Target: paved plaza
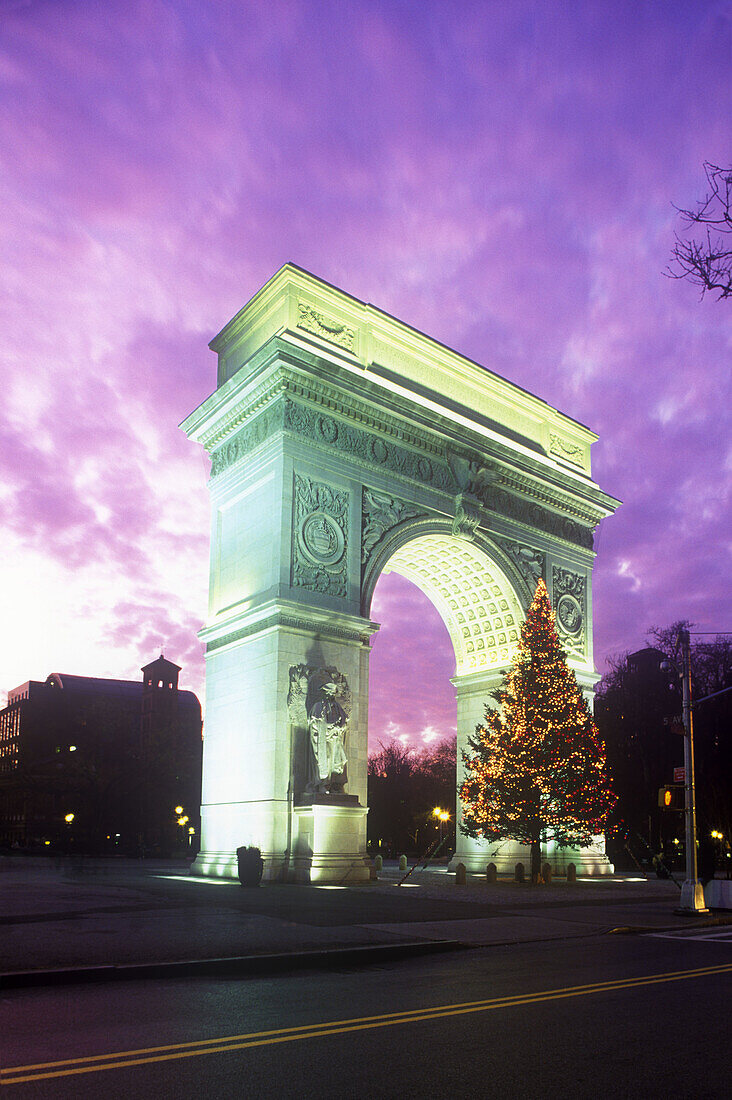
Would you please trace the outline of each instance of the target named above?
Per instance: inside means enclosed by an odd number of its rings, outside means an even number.
[[[0,951],[0,973],[6,985],[43,980],[76,980],[84,976],[110,976],[109,968],[125,968],[124,976],[134,976],[136,967],[167,964],[169,972],[195,971],[215,959],[221,973],[324,964],[379,955],[385,957],[457,948],[568,939],[603,934],[686,929],[691,919],[675,915],[680,890],[674,881],[623,875],[568,882],[562,878],[540,888],[503,879],[494,884],[469,874],[466,886],[458,886],[446,867],[417,869],[406,879],[395,865],[386,864],[378,879],[367,884],[320,887],[278,885],[244,888],[230,880],[192,878],[185,863],[87,859],[65,860],[5,858],[0,863],[0,923],[3,927]],[[691,920],[693,927],[732,921],[732,914],[722,912]]]

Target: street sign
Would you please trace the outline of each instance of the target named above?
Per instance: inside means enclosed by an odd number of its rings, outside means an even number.
[[[666,717],[663,720],[664,725],[672,732],[681,736],[685,735],[685,728],[683,722],[683,717],[679,715],[680,716]]]
[[[685,767],[675,767],[674,770],[674,783],[686,783],[686,771]]]

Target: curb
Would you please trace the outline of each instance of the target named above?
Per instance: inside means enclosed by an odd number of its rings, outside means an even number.
[[[704,919],[697,918],[693,914],[685,918],[685,922],[664,926],[647,926],[643,925],[633,926],[622,926],[609,929],[606,934],[610,935],[633,934],[643,934],[693,929],[728,925],[732,924],[732,917],[715,917]]]
[[[60,969],[17,971],[0,974],[0,989],[22,988],[158,978],[174,978],[190,976],[234,978],[294,971],[314,968],[327,969],[351,966],[367,966],[374,963],[458,950],[467,950],[470,946],[455,940],[409,941],[403,943],[317,950],[289,954],[285,953],[176,961],[161,963],[124,964]]]

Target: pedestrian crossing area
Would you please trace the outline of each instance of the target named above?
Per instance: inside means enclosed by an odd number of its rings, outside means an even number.
[[[648,934],[653,938],[663,938],[681,940],[707,941],[716,943],[725,942],[732,946],[732,924],[719,927],[714,927],[679,929]]]

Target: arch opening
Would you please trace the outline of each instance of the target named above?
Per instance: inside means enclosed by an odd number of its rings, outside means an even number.
[[[419,587],[397,573],[380,575],[374,594],[373,613],[381,628],[372,636],[369,669],[368,751],[370,756],[391,740],[397,740],[410,747],[420,749],[446,738],[454,738],[456,731],[456,706],[454,689],[451,683],[455,667],[454,652],[450,636],[439,612]]]
[[[419,587],[394,572],[380,576],[374,592],[373,614],[382,627],[373,635],[369,665],[368,752],[367,799],[368,803],[367,838],[370,854],[395,859],[404,852],[410,860],[425,853],[439,839],[445,839],[439,857],[454,849],[456,798],[456,697],[451,681],[454,670],[454,651],[441,615]],[[443,821],[434,815],[437,805],[446,816]]]
[[[395,550],[381,569],[383,573],[397,573],[418,586],[436,608],[447,628],[454,650],[456,676],[505,668],[509,664],[517,646],[524,613],[520,600],[505,574],[478,545],[445,532],[432,532],[418,535]]]
[[[390,665],[389,678],[414,693],[414,710],[420,714],[421,727],[434,729],[434,744],[457,736],[457,761],[453,761],[451,779],[437,800],[449,808],[450,823],[447,829],[452,844],[464,849],[464,839],[459,832],[460,806],[456,794],[461,775],[460,756],[505,668],[510,662],[518,644],[524,612],[521,600],[504,571],[481,545],[453,535],[448,529],[402,531],[402,542],[380,561],[379,580],[392,576],[405,582],[399,594],[405,609],[388,602],[383,609],[389,634]],[[369,780],[369,840],[375,844],[380,827],[405,828],[387,797],[390,774],[384,771],[378,792]],[[419,646],[420,620],[444,651],[440,661],[430,663],[432,674],[408,678],[398,667],[412,663],[412,647]],[[415,807],[421,840],[414,836],[408,850],[425,847],[436,827],[431,806]],[[402,742],[402,748],[428,752],[431,744],[412,728],[405,738],[397,721],[387,735]],[[385,687],[383,668],[375,681],[373,663],[370,671],[369,724],[382,709],[375,697]],[[394,612],[399,622],[401,645],[395,643],[387,623]],[[369,751],[377,755],[385,744],[370,735]],[[401,763],[390,758],[385,765],[395,767],[395,788]],[[450,722],[446,722],[446,691],[450,693]],[[382,610],[376,602],[375,619],[382,619]],[[419,598],[410,597],[408,590],[419,590]],[[445,631],[434,630],[438,617]],[[379,643],[377,634],[374,640],[377,653]]]

